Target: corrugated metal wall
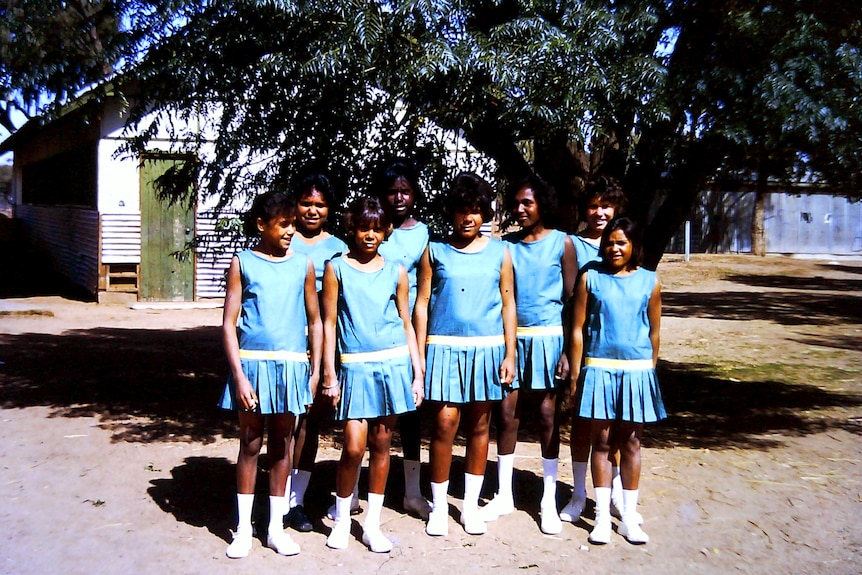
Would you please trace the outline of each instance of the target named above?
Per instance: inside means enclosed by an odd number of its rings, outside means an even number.
[[[23,221],[29,238],[35,247],[43,251],[50,259],[55,270],[67,278],[75,285],[81,287],[91,294],[96,294],[98,289],[98,275],[99,217],[96,210],[69,207],[22,205],[16,209],[16,216]]]
[[[197,241],[196,254],[197,258],[196,273],[196,297],[201,298],[211,298],[224,297],[226,288],[226,274],[233,256],[242,246],[242,240],[223,228],[218,222],[236,217],[235,214],[226,213],[218,214],[211,211],[198,213],[196,224],[196,235]]]
[[[803,254],[862,255],[862,202],[855,202],[843,197],[824,194],[811,194],[795,195],[784,193],[769,193],[767,197],[766,212],[764,222],[768,253]],[[751,253],[751,237],[755,196],[754,192],[725,192],[703,191],[693,211],[691,223],[691,253]],[[684,250],[684,235],[681,229],[671,240],[667,252],[681,254]]]
[[[141,257],[141,217],[139,211],[134,213],[112,214],[105,213],[101,215],[101,262],[105,264],[120,263],[139,264]]]
[[[768,252],[780,253],[851,255],[859,255],[862,251],[862,203],[851,201],[843,197],[824,195],[804,195],[770,194],[767,199],[766,232]]]

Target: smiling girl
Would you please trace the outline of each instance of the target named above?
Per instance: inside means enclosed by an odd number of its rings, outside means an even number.
[[[269,425],[267,443],[271,469],[269,474],[270,514],[266,545],[283,555],[299,554],[300,548],[283,530],[282,519],[285,509],[285,485],[291,470],[290,443],[296,417],[311,403],[317,386],[322,345],[322,331],[312,263],[306,256],[295,253],[291,246],[295,233],[295,203],[280,192],[268,192],[257,197],[246,217],[243,228],[247,236],[260,238],[255,246],[234,256],[229,267],[222,328],[223,344],[230,368],[230,375],[220,403],[221,407],[238,411],[240,446],[236,470],[237,486],[238,523],[235,536],[226,553],[229,558],[240,558],[249,555],[253,538],[251,520],[258,460],[262,445],[265,420]],[[310,361],[306,351],[309,341]]]
[[[591,463],[596,505],[595,525],[589,536],[591,543],[608,544],[612,532],[610,512],[612,445],[620,445],[623,495],[622,521],[617,531],[632,543],[646,543],[649,538],[642,528],[636,511],[641,467],[640,443],[644,423],[656,422],[666,417],[655,370],[660,344],[661,291],[656,273],[641,267],[642,243],[639,228],[632,220],[624,217],[610,221],[604,231],[600,248],[602,263],[589,266],[579,278],[576,286],[569,356],[572,399],[580,417],[589,419],[592,450]]]
[[[467,447],[465,487],[461,521],[467,533],[478,535],[486,532],[486,524],[479,514],[478,499],[482,488],[488,451],[490,414],[493,403],[502,400],[504,386],[511,386],[516,376],[516,316],[512,262],[507,245],[482,234],[480,226],[491,218],[491,188],[483,179],[472,173],[462,173],[455,178],[445,197],[445,211],[452,225],[452,232],[445,241],[432,241],[420,260],[414,322],[420,353],[425,364],[425,393],[432,415],[432,424],[430,453],[432,508],[426,527],[426,534],[437,536],[448,534],[448,489],[454,439],[463,415]]]
[[[324,376],[323,393],[336,407],[336,418],[345,422],[342,454],[338,466],[336,481],[335,523],[327,541],[329,548],[344,549],[349,545],[351,501],[360,465],[368,443],[370,449],[368,509],[363,526],[363,541],[373,552],[390,552],[393,544],[380,530],[380,517],[389,468],[392,431],[399,415],[416,409],[423,399],[423,373],[409,312],[407,273],[403,266],[380,255],[377,251],[391,228],[388,216],[376,198],[360,198],[352,203],[345,219],[345,227],[351,243],[346,253],[327,262],[324,277],[323,303],[324,315]],[[339,353],[340,367],[336,369],[336,349]]]

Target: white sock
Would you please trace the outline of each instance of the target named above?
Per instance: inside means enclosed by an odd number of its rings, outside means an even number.
[[[369,491],[367,501],[368,503],[368,507],[363,525],[363,530],[380,530],[380,518],[384,500],[384,494],[370,493]]]
[[[543,476],[543,494],[541,502],[541,507],[550,506],[556,509],[556,492],[558,472],[558,458],[550,459],[542,458]]]
[[[594,493],[596,505],[595,508],[596,520],[603,519],[610,520],[610,505],[611,487],[594,487]]]
[[[268,533],[275,533],[283,530],[283,517],[285,513],[285,509],[287,502],[287,498],[283,496],[269,496],[270,510]]]
[[[292,488],[292,483],[291,478],[293,473],[292,469],[291,472],[287,476],[284,493],[286,498],[288,499],[287,504],[285,507],[285,514],[289,511],[290,506],[289,504],[290,500],[290,496]]]
[[[448,494],[449,480],[438,483],[431,482],[431,487],[433,506],[433,512],[444,512],[448,514]]]
[[[337,524],[345,521],[350,522],[350,513],[352,496],[341,498],[343,497],[336,496],[335,523]]]
[[[484,481],[484,476],[465,473],[465,482],[463,506],[462,511],[466,513],[474,512],[478,512],[478,501]]]
[[[589,462],[572,461],[573,477],[573,497],[579,498],[585,500],[586,498],[586,478],[587,470],[589,466]]]
[[[622,518],[624,522],[630,522],[626,519],[633,516],[636,513],[637,509],[639,490],[623,490],[622,492],[624,508],[621,512],[623,517]],[[632,523],[637,523],[637,521],[632,521]]]
[[[500,497],[509,500],[513,500],[513,471],[515,454],[498,454],[497,458],[498,472],[498,493]]]
[[[252,525],[251,521],[254,498],[254,494],[244,494],[238,493],[237,496],[238,521],[237,526],[237,533],[243,532],[251,534],[252,530]]]
[[[292,508],[300,505],[304,505],[304,496],[309,483],[311,472],[299,469],[293,469],[292,471],[290,485],[291,483],[290,499],[290,503],[289,507]]]
[[[405,497],[411,499],[418,499],[422,497],[420,486],[420,461],[403,459],[405,490]]]

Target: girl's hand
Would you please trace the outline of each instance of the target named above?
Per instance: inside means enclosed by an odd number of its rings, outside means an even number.
[[[239,377],[235,378],[235,394],[240,407],[244,411],[254,411],[258,406],[258,399],[247,377],[244,374]]]
[[[562,354],[556,366],[555,373],[555,378],[559,380],[564,381],[568,379],[569,375],[570,368],[567,355],[566,354]]]
[[[511,386],[515,378],[515,363],[514,359],[504,359],[500,366],[499,371],[500,381],[502,385],[506,387]]]
[[[323,397],[329,399],[332,408],[336,407],[340,398],[341,388],[337,379],[325,381],[322,386],[322,393]]]
[[[424,377],[414,377],[412,388],[413,397],[416,408],[419,408],[424,400]]]
[[[575,373],[570,373],[569,378],[570,385],[569,386],[570,399],[573,406],[578,392],[578,388],[579,372],[573,372]]]
[[[310,373],[308,383],[312,398],[315,398],[317,395],[319,384],[320,377],[318,372]]]

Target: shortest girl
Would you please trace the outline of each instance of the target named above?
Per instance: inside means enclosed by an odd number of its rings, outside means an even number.
[[[230,367],[230,374],[220,404],[222,408],[238,411],[240,446],[237,464],[237,489],[238,523],[234,538],[227,550],[227,557],[240,558],[248,555],[252,545],[253,533],[251,520],[258,460],[263,441],[264,422],[268,419],[268,448],[271,467],[269,476],[270,518],[266,542],[268,547],[283,555],[299,554],[300,548],[283,530],[286,482],[291,470],[290,444],[296,416],[303,413],[312,400],[320,377],[317,371],[322,349],[322,331],[312,263],[307,257],[296,254],[290,247],[295,230],[296,204],[281,192],[267,192],[257,197],[245,218],[244,231],[247,236],[260,238],[255,246],[234,256],[229,267],[222,325],[223,344]],[[310,362],[307,351],[306,326],[310,342]]]
[[[324,336],[324,378],[323,393],[336,407],[336,419],[345,421],[343,451],[337,468],[335,522],[327,541],[328,547],[344,550],[348,545],[351,526],[350,516],[352,495],[366,446],[370,445],[368,509],[363,526],[363,542],[371,551],[383,553],[391,551],[393,543],[380,531],[380,517],[389,469],[391,437],[399,414],[415,410],[423,398],[424,375],[409,312],[409,285],[407,273],[403,266],[380,255],[377,251],[391,229],[389,218],[377,198],[359,198],[352,203],[344,219],[350,246],[346,253],[331,260],[326,265],[323,282]],[[336,347],[340,355],[340,369],[336,371]]]
[[[652,423],[667,417],[655,372],[660,340],[661,292],[656,273],[641,267],[642,243],[639,228],[632,220],[622,217],[611,221],[604,230],[600,247],[601,263],[585,267],[576,285],[569,361],[571,366],[570,379],[575,408],[579,416],[590,420],[591,462],[596,505],[595,525],[589,536],[591,542],[601,544],[609,543],[612,530],[610,508],[612,467],[611,445],[620,445],[623,494],[622,522],[617,531],[632,543],[646,543],[649,538],[640,526],[636,510],[641,466],[640,444],[644,423]]]

